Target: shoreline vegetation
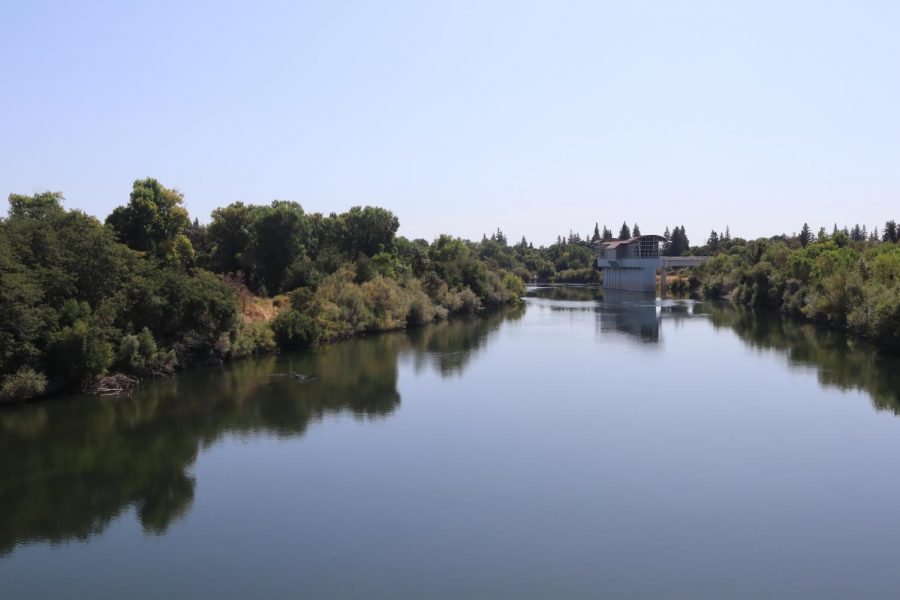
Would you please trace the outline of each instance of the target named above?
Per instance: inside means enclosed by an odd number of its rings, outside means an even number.
[[[221,362],[444,320],[453,315],[475,314],[481,309],[517,303],[525,292],[524,271],[510,269],[513,260],[501,260],[512,251],[499,231],[479,244],[444,234],[432,242],[396,236],[400,221],[385,208],[355,207],[342,214],[306,213],[297,202],[275,201],[266,207],[236,203],[214,210],[209,225],[190,220],[180,193],[152,179],[136,180],[128,203],[115,209],[104,223],[80,211],[62,208],[62,193],[11,194],[8,217],[0,220],[0,403],[17,402],[68,391],[109,391],[128,379],[171,374],[181,367]],[[530,244],[521,246],[522,253],[539,254]]]
[[[712,254],[713,259],[689,271],[688,278],[677,283],[675,291],[689,291],[708,299],[727,299],[740,306],[775,311],[784,316],[814,323],[866,339],[891,352],[900,351],[900,242],[896,222],[888,220],[880,237],[877,231],[868,234],[858,225],[840,230],[835,226],[830,235],[822,228],[815,237],[805,223],[799,234],[747,241],[742,239],[719,239],[714,232],[705,246],[693,250],[695,255]]]
[[[0,405],[76,390],[110,391],[131,379],[172,374],[176,369],[289,350],[444,320],[450,316],[520,302],[526,283],[599,284],[603,279],[595,264],[595,244],[613,239],[613,231],[595,224],[592,236],[558,236],[556,243],[536,248],[524,238],[512,245],[500,229],[476,243],[444,234],[431,242],[397,236],[399,219],[385,208],[356,206],[341,214],[306,213],[299,203],[275,200],[269,205],[231,204],[213,211],[208,225],[190,220],[181,193],[150,178],[135,181],[128,201],[101,221],[78,210],[65,210],[62,193],[10,194],[8,216],[0,220]],[[713,232],[705,245],[691,247],[683,225],[664,232],[665,255],[714,255],[705,265],[673,275],[670,291],[730,300],[746,307],[775,310],[866,338],[889,350],[900,350],[900,250],[897,226],[889,220],[881,237],[857,227],[813,236],[805,224],[800,234],[748,241]],[[618,239],[640,234],[639,226],[623,224]]]

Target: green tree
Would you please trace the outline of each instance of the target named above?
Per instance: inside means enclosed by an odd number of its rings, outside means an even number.
[[[37,193],[31,196],[16,194],[9,194],[9,209],[8,213],[10,218],[43,219],[60,215],[64,212],[62,205],[63,196],[61,192],[45,192],[41,193]]]
[[[210,268],[214,271],[222,273],[234,273],[242,269],[242,256],[250,242],[252,225],[251,216],[251,207],[245,205],[241,202],[236,202],[227,206],[213,210],[207,232],[210,249],[209,260]]]
[[[618,240],[626,240],[631,237],[631,233],[627,225],[624,221],[620,230]]]
[[[306,254],[305,245],[309,237],[309,233],[303,209],[297,202],[275,201],[269,207],[252,207],[251,233],[249,242],[241,258],[241,262],[253,288],[259,290],[264,289],[272,295],[297,287],[300,282],[293,282],[288,280],[289,269],[296,264],[299,271],[302,267]]]
[[[400,222],[395,215],[386,209],[368,206],[364,207],[355,206],[341,216],[345,228],[344,249],[350,257],[354,258],[361,253],[371,257],[381,251],[392,251],[394,238]]]
[[[900,239],[900,231],[898,231],[898,226],[894,220],[890,220],[885,223],[882,240],[886,242],[890,242],[895,243]]]
[[[185,233],[190,223],[187,211],[183,206],[183,195],[176,190],[167,188],[152,178],[135,181],[128,205],[116,207],[107,218],[107,224],[113,229],[120,240],[133,249],[146,252],[161,259],[174,263],[186,263],[192,258],[193,250]]]
[[[803,226],[799,235],[799,239],[801,246],[805,248],[812,240],[812,234],[809,227],[807,223],[804,222]]]
[[[639,226],[637,223],[634,223],[631,233],[632,237],[637,237],[641,236],[641,234]]]

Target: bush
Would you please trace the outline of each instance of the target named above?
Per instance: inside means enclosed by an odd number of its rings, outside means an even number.
[[[227,352],[228,357],[235,359],[261,354],[266,354],[274,351],[277,347],[274,331],[269,323],[253,323],[243,325],[236,334],[234,341],[230,343]]]
[[[575,269],[566,269],[559,272],[555,275],[553,281],[557,283],[599,283],[601,279],[600,271],[593,267],[587,267]]]
[[[53,352],[55,372],[63,376],[68,384],[84,385],[105,374],[107,370],[113,363],[113,352],[112,347],[98,327],[88,324],[84,321],[79,320],[70,326],[64,327],[57,337]]]
[[[44,374],[37,372],[29,367],[22,367],[15,373],[6,377],[0,387],[0,402],[13,402],[26,400],[43,394],[47,385],[47,380]]]
[[[318,341],[321,332],[313,318],[296,310],[291,309],[278,314],[271,324],[278,347],[284,349],[293,349],[306,348]]]

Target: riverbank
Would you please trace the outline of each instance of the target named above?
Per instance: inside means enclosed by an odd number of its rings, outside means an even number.
[[[705,264],[696,268],[689,278],[689,289],[706,298],[728,299],[741,306],[774,310],[784,315],[822,325],[866,339],[891,352],[900,352],[900,245],[890,242],[864,241],[854,242],[838,231],[834,236],[792,247],[782,240],[737,241]]]
[[[395,236],[399,221],[388,210],[357,206],[342,214],[307,214],[297,203],[276,201],[270,206],[245,206],[239,202],[214,211],[211,225],[191,224],[179,193],[149,179],[136,181],[130,203],[114,210],[104,223],[77,210],[64,210],[61,194],[11,195],[9,217],[0,221],[0,402],[19,402],[65,392],[88,389],[110,373],[141,377],[164,375],[192,365],[216,363],[443,320],[454,314],[473,314],[486,307],[517,303],[525,289],[522,278],[484,255],[480,245],[443,234],[432,243]]]

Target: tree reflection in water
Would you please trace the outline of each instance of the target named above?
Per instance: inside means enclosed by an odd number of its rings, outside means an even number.
[[[701,310],[711,316],[713,325],[718,328],[730,328],[746,343],[755,348],[776,351],[785,355],[791,364],[816,368],[821,386],[833,386],[843,390],[860,390],[869,394],[877,410],[888,410],[900,416],[900,356],[887,354],[865,341],[846,336],[842,333],[794,320],[781,318],[778,314],[758,313],[732,304],[703,304]]]
[[[172,378],[147,382],[130,397],[106,398],[78,396],[0,411],[0,452],[6,458],[0,466],[0,554],[11,552],[19,544],[85,539],[104,530],[122,512],[133,506],[146,534],[160,534],[191,509],[196,481],[188,472],[201,450],[227,434],[294,437],[304,435],[310,423],[331,414],[350,413],[359,419],[379,419],[391,414],[401,403],[397,389],[398,359],[409,354],[419,370],[430,364],[443,376],[461,373],[505,318],[521,318],[523,307],[489,313],[482,318],[457,320],[404,332],[388,333],[322,347],[311,352],[239,362],[224,368],[196,369]],[[302,385],[292,378],[272,375],[292,371],[314,375],[316,380]]]

